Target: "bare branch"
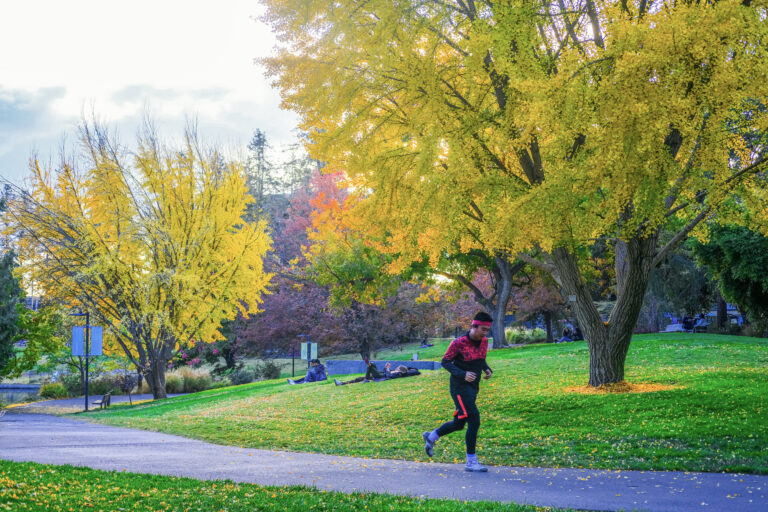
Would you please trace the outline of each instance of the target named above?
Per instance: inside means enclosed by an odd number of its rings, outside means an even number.
[[[438,35],[441,39],[458,53],[464,57],[468,57],[469,54],[438,29],[433,27],[427,27],[427,29]]]
[[[483,293],[471,280],[460,274],[452,274],[447,272],[435,271],[436,274],[442,276],[460,283],[467,287],[473,294],[477,302],[492,310],[492,298],[486,297]]]
[[[703,220],[711,213],[710,207],[706,207],[693,219],[679,232],[655,255],[651,265],[652,268],[658,265],[663,260],[667,253],[676,247],[680,242],[684,240],[691,231]]]
[[[596,8],[593,0],[586,0],[586,9],[592,28],[594,41],[596,45],[600,48],[604,50],[605,48],[604,42],[601,34],[601,30],[598,16]]]
[[[556,277],[557,271],[555,265],[551,262],[546,262],[536,258],[531,255],[527,253],[521,252],[516,255],[516,258],[522,262],[544,271],[548,273],[554,277],[557,282],[558,278]]]
[[[563,21],[567,31],[575,46],[582,54],[586,53],[576,33],[574,26],[569,19],[567,15],[563,14]],[[567,9],[565,5],[563,0],[558,0],[558,4],[561,12],[567,12]]]

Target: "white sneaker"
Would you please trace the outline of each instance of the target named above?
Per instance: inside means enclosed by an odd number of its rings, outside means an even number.
[[[426,453],[430,458],[433,457],[433,452],[434,444],[436,444],[429,439],[430,432],[423,432],[423,439],[425,442],[425,451]]]
[[[470,472],[487,472],[488,470],[487,468],[476,461],[472,462],[467,462],[465,466],[465,471]]]

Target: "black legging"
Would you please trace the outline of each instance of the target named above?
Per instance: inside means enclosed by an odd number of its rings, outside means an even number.
[[[437,429],[437,433],[440,437],[464,429],[465,425],[469,425],[465,437],[467,454],[475,454],[477,435],[480,424],[480,415],[475,403],[477,394],[477,390],[469,386],[462,386],[457,390],[451,390],[451,395],[456,406],[453,420],[446,422]]]

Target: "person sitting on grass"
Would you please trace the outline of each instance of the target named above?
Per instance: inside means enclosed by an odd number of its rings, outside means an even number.
[[[327,379],[325,368],[320,362],[319,359],[312,359],[310,362],[310,366],[304,378],[298,379],[294,379],[288,378],[287,380],[290,385],[301,384],[308,382],[322,381]]]
[[[420,373],[418,369],[408,367],[401,365],[391,371],[391,363],[386,363],[384,369],[385,372],[383,376],[378,370],[373,362],[369,362],[365,377],[358,377],[358,378],[343,382],[337,379],[333,379],[336,385],[343,385],[361,382],[381,381],[404,377],[419,375]]]

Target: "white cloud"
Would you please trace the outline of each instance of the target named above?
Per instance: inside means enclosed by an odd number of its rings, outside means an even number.
[[[4,2],[0,8],[0,114],[0,175],[17,181],[26,170],[26,162],[32,150],[57,152],[63,133],[72,139],[72,130],[84,112],[94,111],[99,118],[117,127],[126,142],[137,129],[147,104],[163,135],[179,135],[188,117],[197,118],[201,136],[244,146],[256,128],[264,130],[275,145],[291,142],[296,116],[279,110],[279,95],[271,88],[253,59],[269,54],[275,40],[266,26],[253,20],[263,8],[252,0],[228,0],[224,2],[185,0],[134,0],[130,2],[107,0],[26,0],[22,2]]]

